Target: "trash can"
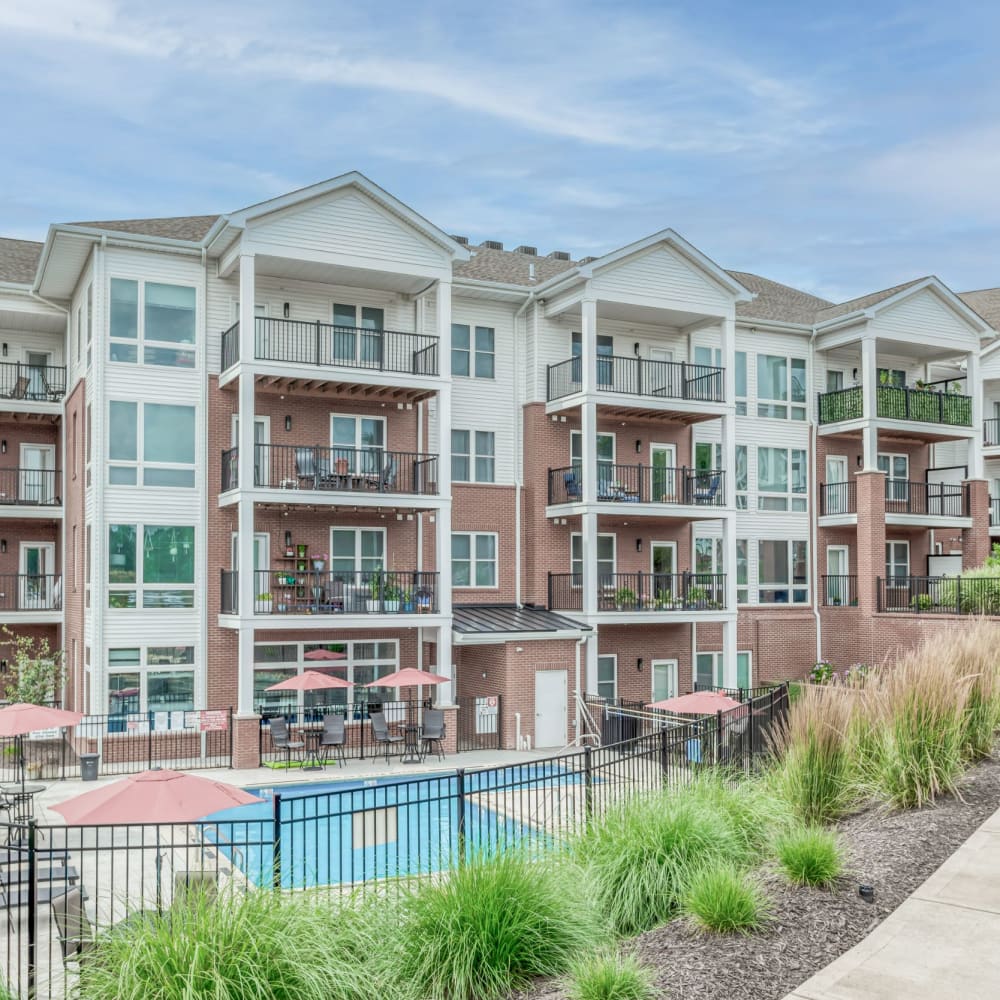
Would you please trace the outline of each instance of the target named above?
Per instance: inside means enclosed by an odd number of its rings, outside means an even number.
[[[81,779],[84,781],[93,781],[97,780],[99,767],[100,755],[97,753],[85,753],[79,755],[81,771]]]

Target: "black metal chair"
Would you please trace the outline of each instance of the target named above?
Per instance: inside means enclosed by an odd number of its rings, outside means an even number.
[[[285,751],[286,767],[290,767],[293,752],[297,754],[299,762],[303,761],[305,745],[304,741],[291,741],[289,733],[288,724],[284,718],[276,717],[271,719],[269,723],[270,727],[272,742],[275,749]]]
[[[346,732],[344,716],[338,714],[329,714],[324,716],[322,733],[319,744],[320,752],[326,748],[334,748],[337,760],[343,765],[345,758],[344,748],[346,744]]]
[[[567,472],[563,474],[564,482],[564,490],[568,500],[582,500],[582,488],[579,480],[575,472]]]
[[[370,712],[370,720],[372,725],[375,744],[384,746],[386,763],[389,763],[390,754],[393,746],[404,742],[404,737],[400,735],[391,735],[383,712]],[[377,758],[373,756],[373,762]]]
[[[446,725],[444,719],[444,712],[437,709],[426,709],[423,713],[423,721],[421,738],[424,754],[435,750],[440,760],[444,760],[443,742],[446,734]]]
[[[300,481],[307,480],[306,488],[316,488],[317,477],[314,450],[310,447],[297,447],[294,451],[296,475]]]
[[[81,887],[74,887],[57,899],[52,901],[52,911],[58,934],[64,962],[69,961],[80,962],[94,945],[94,932],[86,913],[84,903],[85,895]]]

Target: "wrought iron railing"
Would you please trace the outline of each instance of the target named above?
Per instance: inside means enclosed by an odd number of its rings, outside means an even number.
[[[41,575],[21,574],[2,574],[0,578],[0,611],[17,612],[44,611],[59,611],[62,607],[62,574],[45,574]]]
[[[822,587],[822,601],[824,606],[854,606],[858,604],[857,575],[825,575],[821,577]]]
[[[955,426],[972,426],[972,397],[952,392],[879,384],[876,388],[877,414],[878,418],[914,421]],[[864,416],[862,386],[855,386],[818,395],[819,424],[824,424],[859,419]]]
[[[255,571],[253,615],[314,615],[318,614],[385,615],[437,613],[439,606],[438,572],[417,571],[335,571],[310,560],[311,569],[304,570],[290,569]],[[221,614],[238,614],[238,572],[223,570],[221,574]]]
[[[1000,498],[994,498],[990,497],[990,527],[995,527],[1000,526]]]
[[[0,469],[0,505],[7,504],[46,506],[57,506],[61,504],[60,490],[61,478],[61,470],[16,468]]]
[[[603,612],[628,612],[711,611],[725,608],[725,574],[689,573],[675,574],[641,573],[600,574],[597,583],[597,610]],[[557,574],[548,573],[548,608],[555,610],[583,610],[582,573]]]
[[[598,391],[640,396],[709,402],[724,402],[723,369],[719,367],[681,362],[671,362],[621,356],[597,356],[596,361],[596,373],[595,386]],[[547,367],[547,400],[552,401],[582,390],[582,358],[575,357]]]
[[[923,614],[981,615],[1000,615],[1000,578],[933,577],[929,576],[898,576],[877,579],[877,607],[880,612],[903,612]]]
[[[1000,418],[994,418],[984,419],[984,444],[989,447],[993,447],[1000,446]]]
[[[255,487],[287,490],[302,489],[344,492],[437,495],[438,456],[431,454],[391,451],[380,448],[367,448],[255,444],[254,449]],[[222,492],[238,487],[238,448],[231,448],[222,452]]]
[[[66,366],[40,365],[18,362],[0,362],[0,399],[7,399],[37,402],[58,402],[64,398],[66,391]]]
[[[638,503],[725,506],[725,480],[723,471],[629,465],[620,465],[598,461],[597,501],[614,503]],[[581,502],[583,498],[583,479],[580,465],[548,470],[548,504]]]
[[[952,517],[969,517],[969,488],[967,484],[948,484],[916,482],[894,479],[885,479],[885,510],[887,514],[907,514]]]
[[[843,514],[856,514],[857,510],[856,485],[854,481],[840,483],[820,484],[819,499],[819,510],[820,516],[825,516]]]

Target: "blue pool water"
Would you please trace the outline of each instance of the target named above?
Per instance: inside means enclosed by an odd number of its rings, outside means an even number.
[[[207,835],[257,885],[279,881],[284,889],[428,874],[455,866],[459,850],[459,814],[458,779],[453,771],[426,775],[354,780],[247,790],[264,798],[260,804],[230,809],[208,817]],[[478,802],[489,802],[475,793],[495,791],[500,796],[514,797],[579,782],[580,777],[549,765],[517,765],[465,774],[465,851],[467,856],[513,844],[542,844],[549,838],[543,831],[500,815]],[[277,825],[280,867],[275,870],[275,839]],[[275,824],[276,792],[280,822]]]

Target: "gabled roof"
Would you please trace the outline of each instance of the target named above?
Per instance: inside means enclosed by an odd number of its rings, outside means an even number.
[[[453,606],[453,631],[461,635],[475,635],[523,633],[546,633],[572,631],[578,632],[591,631],[589,626],[542,608],[512,605],[469,604]]]
[[[981,317],[996,331],[1000,331],[1000,288],[990,288],[966,292],[958,293],[958,297],[977,313]]]
[[[821,310],[816,315],[815,322],[820,323],[854,312],[861,312],[905,290],[923,282],[934,280],[932,276],[924,276],[901,284],[837,304]]]
[[[756,296],[752,302],[737,303],[736,314],[738,318],[799,324],[810,326],[814,323],[817,312],[833,305],[829,301],[752,273],[737,271],[728,272]]]
[[[133,234],[197,242],[201,241],[218,219],[219,215],[201,215],[144,219],[80,222],[66,223],[68,225]]]
[[[44,244],[39,242],[0,237],[0,282],[30,285],[33,281]]]

